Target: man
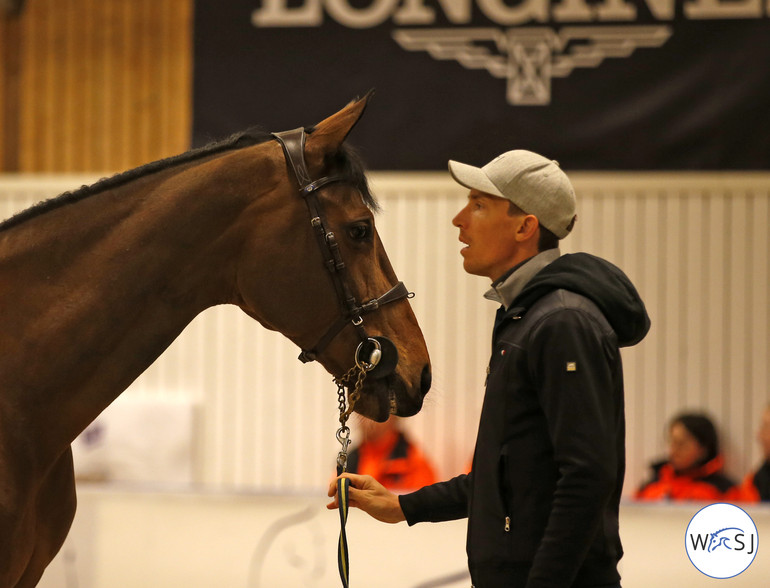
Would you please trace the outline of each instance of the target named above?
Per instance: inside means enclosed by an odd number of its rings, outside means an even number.
[[[643,303],[627,277],[614,265],[588,254],[559,255],[558,240],[568,235],[575,222],[575,194],[570,182],[557,163],[529,151],[517,150],[502,154],[481,169],[450,160],[449,169],[453,179],[470,190],[467,204],[452,221],[459,229],[465,271],[492,279],[492,288],[485,296],[501,303],[493,331],[493,346],[471,472],[399,497],[387,491],[374,478],[344,474],[351,479],[350,503],[383,522],[435,522],[468,517],[467,550],[470,574],[476,588],[499,587],[620,587],[617,563],[623,554],[618,531],[618,511],[625,468],[623,379],[619,347],[638,343],[646,334],[650,324]]]

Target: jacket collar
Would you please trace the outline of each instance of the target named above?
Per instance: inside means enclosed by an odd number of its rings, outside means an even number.
[[[507,309],[530,280],[547,265],[560,257],[560,250],[556,248],[541,252],[514,267],[493,283],[491,288],[484,294],[484,298],[500,303]]]

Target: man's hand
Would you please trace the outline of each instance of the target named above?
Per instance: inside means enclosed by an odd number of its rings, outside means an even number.
[[[397,523],[405,520],[397,495],[389,491],[371,476],[345,473],[341,477],[348,478],[350,482],[349,493],[349,505],[360,509],[379,521],[390,523]],[[336,478],[329,486],[328,496],[335,497],[333,501],[326,505],[328,509],[338,509],[337,484]]]

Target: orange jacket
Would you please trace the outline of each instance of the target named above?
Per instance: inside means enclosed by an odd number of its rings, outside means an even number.
[[[352,450],[348,457],[347,468],[349,472],[370,475],[379,481],[382,485],[391,490],[415,490],[437,482],[433,467],[417,446],[413,445],[401,432],[391,431],[376,441],[369,441]]]
[[[683,472],[676,472],[670,464],[666,462],[653,465],[653,478],[638,489],[635,495],[635,499],[644,501],[667,500],[697,500],[702,501],[725,500],[736,500],[738,495],[738,489],[733,481],[723,474],[722,470],[724,461],[720,455],[710,461],[697,468]]]

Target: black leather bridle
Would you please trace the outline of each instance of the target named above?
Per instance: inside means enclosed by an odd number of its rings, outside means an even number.
[[[413,296],[401,281],[380,297],[359,304],[351,290],[345,264],[342,258],[335,235],[325,227],[323,211],[318,198],[318,191],[333,183],[349,181],[341,175],[327,176],[312,181],[305,162],[304,153],[306,133],[303,127],[293,130],[271,134],[282,146],[286,158],[298,182],[300,195],[305,199],[310,215],[310,221],[341,306],[342,314],[311,349],[303,349],[298,358],[304,363],[315,361],[319,355],[349,322],[355,327],[361,340],[355,354],[355,363],[374,377],[382,377],[394,371],[398,358],[396,346],[385,337],[368,337],[363,324],[363,316],[376,310],[388,303]]]

